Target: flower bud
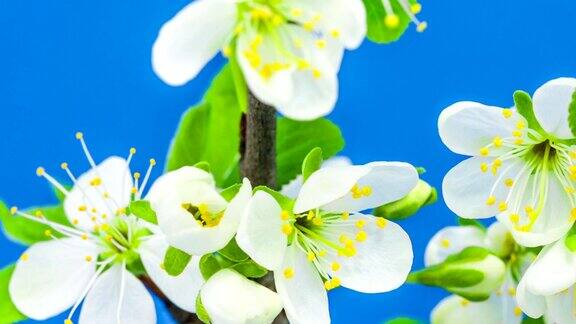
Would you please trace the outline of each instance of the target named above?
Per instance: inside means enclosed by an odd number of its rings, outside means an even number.
[[[419,209],[436,201],[437,197],[436,189],[432,187],[423,180],[419,180],[416,186],[404,198],[384,205],[377,208],[373,211],[375,216],[383,217],[390,220],[399,220],[407,218],[415,214]]]
[[[408,279],[409,282],[418,283],[431,286],[441,287],[453,293],[472,301],[482,301],[488,299],[492,293],[500,287],[504,279],[506,266],[503,261],[489,252],[488,250],[480,247],[468,247],[459,253],[449,257],[442,263],[411,274]]]

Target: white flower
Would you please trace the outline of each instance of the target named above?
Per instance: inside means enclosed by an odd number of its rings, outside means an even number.
[[[563,239],[543,248],[538,257],[525,273],[519,284],[517,298],[519,304],[523,311],[531,317],[536,318],[544,315],[547,323],[563,324],[576,323],[576,254],[568,249]]]
[[[142,184],[138,185],[139,173],[134,174],[134,183],[129,168],[129,163],[136,150],[132,149],[127,160],[117,157],[111,157],[96,165],[86,146],[81,133],[76,136],[81,142],[91,166],[90,170],[76,179],[65,162],[61,165],[75,185],[68,191],[42,168],[38,168],[37,174],[45,178],[66,195],[64,207],[71,226],[54,223],[44,218],[42,214],[30,215],[12,208],[12,213],[28,219],[48,225],[51,229],[44,233],[53,240],[36,243],[24,252],[17,263],[9,285],[9,291],[12,301],[23,314],[35,320],[45,320],[72,307],[65,323],[71,324],[73,315],[83,300],[83,305],[80,315],[80,323],[156,323],[156,316],[153,301],[145,287],[131,271],[137,271],[140,261],[149,277],[166,296],[179,307],[191,312],[195,312],[195,298],[203,282],[198,266],[198,258],[194,258],[180,277],[169,276],[160,266],[168,245],[162,234],[158,233],[156,227],[124,212],[132,197],[138,200],[155,164],[152,160]]]
[[[452,295],[442,300],[434,309],[431,315],[431,323],[436,324],[447,324],[456,323],[469,324],[502,323],[510,324],[522,322],[522,312],[515,302],[516,284],[511,273],[510,265],[506,270],[505,280],[500,288],[491,295],[489,299],[481,302],[473,302],[456,295]],[[441,263],[449,256],[458,253],[468,247],[473,246],[483,247],[500,256],[509,256],[512,252],[515,244],[510,234],[502,224],[496,222],[490,226],[486,232],[474,226],[453,226],[447,227],[438,232],[430,241],[425,251],[425,263],[427,267]]]
[[[362,214],[362,210],[370,209],[403,197],[415,186],[418,180],[417,170],[409,164],[396,162],[376,162],[365,165],[322,168],[311,175],[303,185],[297,198],[293,201],[285,197],[278,201],[266,191],[257,191],[252,198],[240,225],[236,238],[238,245],[256,262],[274,272],[276,288],[281,297],[289,320],[293,323],[326,323],[330,322],[326,290],[342,286],[365,293],[386,292],[397,288],[404,282],[412,266],[413,256],[410,238],[398,225],[385,219]]]
[[[237,195],[228,203],[221,195],[216,188],[214,179],[210,173],[195,167],[184,167],[165,174],[155,181],[146,197],[157,214],[158,224],[170,244],[175,247],[192,255],[202,255],[220,250],[226,246],[235,234],[243,212],[252,194],[252,189],[248,180],[244,178],[244,182]]]
[[[278,294],[265,287],[250,280],[233,270],[228,269],[224,269],[211,276],[201,290],[200,294],[202,303],[213,323],[221,324],[250,323],[271,323],[282,310],[282,303]]]
[[[343,0],[321,1],[295,0],[267,1],[251,0],[196,0],[184,8],[171,20],[163,26],[153,47],[152,60],[154,70],[167,84],[182,85],[194,78],[207,62],[222,49],[226,56],[234,55],[240,66],[250,90],[262,101],[277,108],[281,113],[293,119],[310,120],[326,115],[332,110],[337,99],[338,85],[337,76],[344,48],[352,49],[359,46],[366,33],[365,10],[361,0]]]
[[[300,190],[303,184],[303,175],[298,175],[297,177],[282,187],[280,192],[284,195],[290,198],[294,199],[297,197]],[[322,163],[322,167],[350,166],[352,164],[351,160],[347,157],[343,156],[336,156],[327,160]]]
[[[438,124],[442,140],[453,152],[473,157],[462,162],[449,171],[443,182],[444,199],[451,210],[464,218],[483,218],[497,215],[498,220],[509,228],[518,244],[531,247],[548,244],[561,238],[573,224],[576,214],[576,200],[574,182],[576,178],[576,149],[567,140],[574,138],[568,125],[568,108],[576,87],[576,79],[560,78],[549,82],[540,87],[533,96],[533,109],[536,119],[544,130],[531,129],[526,119],[514,109],[502,109],[471,102],[459,102],[447,108],[441,113]]]

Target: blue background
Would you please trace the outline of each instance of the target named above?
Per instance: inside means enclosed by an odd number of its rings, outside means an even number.
[[[143,170],[149,157],[163,159],[181,113],[190,105],[197,102],[222,63],[221,58],[210,63],[200,76],[184,87],[172,88],[162,83],[154,74],[150,65],[151,46],[161,25],[187,4],[188,0],[60,1],[0,0],[0,197],[10,205],[28,206],[54,202],[50,189],[33,173],[39,164],[58,172],[59,162],[66,161],[80,169],[87,167],[73,133],[83,130],[97,161],[111,154],[126,154],[131,145],[139,148],[135,166]],[[437,136],[437,116],[443,107],[460,100],[474,100],[501,106],[512,106],[512,92],[518,88],[532,92],[547,80],[562,76],[576,76],[576,44],[573,19],[576,15],[576,3],[572,0],[524,1],[449,0],[423,1],[424,9],[420,17],[429,22],[429,29],[423,34],[415,33],[413,25],[400,42],[386,46],[379,46],[366,41],[360,49],[346,54],[340,73],[341,86],[339,103],[330,118],[340,125],[348,143],[343,153],[359,163],[375,160],[402,160],[428,168],[424,178],[439,187],[443,175],[462,158],[448,151]],[[333,323],[375,323],[401,315],[427,320],[432,307],[446,294],[438,289],[407,285],[393,292],[369,296],[339,288],[329,294]],[[425,244],[437,230],[454,222],[454,216],[441,201],[402,224],[412,238],[415,252],[414,269],[421,268]],[[24,248],[8,241],[2,236],[0,240],[0,266],[16,259]],[[159,322],[169,321],[164,313]],[[63,323],[60,317],[53,323]]]

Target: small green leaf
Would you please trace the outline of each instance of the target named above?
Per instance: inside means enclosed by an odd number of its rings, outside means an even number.
[[[568,122],[573,135],[576,137],[576,91],[575,91],[572,96],[572,100],[569,106],[569,111]]]
[[[242,185],[240,184],[235,184],[221,191],[220,194],[226,201],[230,202],[236,195],[239,191]]]
[[[571,234],[565,238],[565,244],[568,249],[573,252],[576,252],[576,234]]]
[[[217,252],[220,254],[230,260],[234,262],[240,262],[245,261],[249,259],[249,257],[237,244],[236,240],[232,239],[224,248]]]
[[[269,272],[264,268],[257,264],[251,260],[238,263],[230,267],[232,269],[249,278],[259,278],[263,277]]]
[[[201,300],[201,296],[199,293],[197,296],[195,306],[196,304],[196,314],[199,320],[200,319],[203,323],[207,324],[211,323],[211,320]]]
[[[195,168],[201,169],[209,173],[211,172],[209,163],[205,161],[202,161],[195,164],[194,165]]]
[[[399,19],[398,25],[394,28],[388,27],[385,23],[387,13],[383,4],[382,0],[363,0],[366,9],[367,19],[367,28],[368,26],[367,35],[368,39],[376,43],[390,43],[398,40],[407,29],[411,22],[410,18],[406,13],[398,0],[391,0],[392,9]],[[411,5],[418,3],[414,0],[408,0]]]
[[[399,317],[401,318],[396,318],[385,322],[385,324],[417,324],[421,323],[417,320],[405,317]]]
[[[49,237],[44,233],[52,228],[39,222],[32,221],[20,216],[11,214],[7,206],[0,200],[0,219],[2,223],[3,230],[7,237],[16,242],[25,245],[30,245],[37,242],[52,239]],[[33,215],[39,212],[48,220],[64,225],[71,226],[66,216],[62,206],[58,205],[59,206],[50,206],[29,208],[23,212]],[[57,237],[62,237],[59,233],[51,229],[51,234]]]
[[[311,150],[318,147],[322,150],[323,156],[326,160],[339,152],[344,146],[344,141],[340,129],[333,123],[326,119],[319,119],[304,122],[291,120],[286,118],[279,118],[277,128],[277,155],[276,159],[277,163],[278,185],[281,186],[289,182],[301,174],[302,168],[302,162]]]
[[[527,120],[529,128],[537,131],[541,133],[545,133],[545,132],[537,120],[533,110],[533,105],[532,100],[529,94],[523,91],[518,90],[514,93],[513,97],[516,109],[520,115],[521,115]]]
[[[323,162],[322,149],[318,147],[316,147],[309,152],[306,156],[302,164],[302,175],[305,182],[308,178],[308,177],[320,168]]]
[[[9,293],[9,283],[15,267],[13,264],[5,267],[0,271],[0,323],[13,323],[21,321],[26,319],[26,316],[20,313],[11,300]]]
[[[457,217],[457,221],[460,226],[474,226],[482,230],[482,231],[486,231],[486,227],[481,223],[477,220],[473,219],[468,219],[460,217]]]
[[[165,255],[163,264],[165,270],[169,275],[173,276],[177,276],[181,274],[184,270],[190,261],[191,260],[191,256],[185,252],[174,247],[170,246],[167,250]]]
[[[423,167],[416,167],[416,169],[419,175],[422,175],[426,173],[426,169]]]
[[[527,316],[525,316],[522,321],[521,323],[524,324],[545,324],[544,317],[543,315],[542,317],[535,319],[531,318]]]
[[[150,223],[154,224],[158,224],[157,219],[156,213],[151,207],[150,202],[145,200],[139,200],[137,201],[131,201],[129,208],[131,213],[136,216]]]
[[[204,279],[207,280],[214,274],[220,270],[223,269],[215,256],[211,254],[207,254],[207,255],[202,256],[199,262],[199,267],[201,272]]]
[[[376,208],[373,212],[374,216],[383,217],[390,220],[400,220],[405,219],[415,214],[423,207],[434,202],[435,200],[435,191],[429,184],[422,180],[419,180],[415,188],[410,191],[408,195],[398,200]]]

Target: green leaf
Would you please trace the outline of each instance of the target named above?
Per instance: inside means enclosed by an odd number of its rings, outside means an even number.
[[[323,162],[322,149],[318,147],[316,147],[309,152],[306,156],[302,164],[302,175],[305,182],[308,178],[308,177],[320,168]]]
[[[468,219],[460,217],[457,217],[457,221],[460,226],[474,226],[482,230],[482,231],[486,231],[486,227],[481,223],[477,220],[473,219]]]
[[[230,202],[236,195],[239,191],[242,185],[240,184],[235,184],[221,191],[220,194],[226,201]]]
[[[276,159],[277,163],[278,185],[281,186],[289,182],[301,173],[302,162],[311,150],[318,147],[322,150],[323,156],[326,159],[338,153],[344,146],[344,141],[340,129],[333,123],[326,119],[319,119],[304,122],[291,120],[286,118],[279,118],[277,128],[277,155]]]
[[[209,163],[205,161],[202,161],[195,164],[194,163],[194,167],[201,169],[209,173],[211,172]]]
[[[15,267],[14,265],[9,265],[0,270],[0,323],[3,324],[14,323],[20,321],[27,319],[23,314],[21,314],[12,302],[9,293],[8,286]]]
[[[245,261],[249,259],[249,257],[237,244],[236,240],[232,239],[224,248],[217,252],[220,254],[230,260],[234,262],[240,262]]]
[[[525,316],[522,321],[521,323],[524,324],[543,324],[545,323],[544,318],[544,316],[541,317],[536,319],[531,318],[527,316]]]
[[[145,200],[139,200],[137,201],[131,201],[129,208],[131,213],[140,218],[150,223],[154,224],[158,224],[157,219],[156,213],[151,207],[150,202]]]
[[[419,180],[415,188],[410,191],[406,196],[398,200],[376,208],[373,212],[374,216],[383,217],[390,220],[400,220],[405,219],[417,213],[421,208],[434,202],[436,198],[435,190],[429,184],[422,180]]]
[[[568,122],[573,135],[576,137],[576,91],[575,91],[572,96],[572,100],[569,106],[569,111]]]
[[[48,226],[25,218],[17,215],[12,215],[6,205],[0,200],[0,218],[3,230],[7,237],[16,242],[25,245],[30,245],[37,242],[52,239],[45,234],[46,230],[51,230],[52,236],[61,237],[59,233],[53,230]],[[61,224],[71,226],[66,216],[62,206],[58,205],[59,206],[50,206],[30,208],[24,211],[28,214],[34,215],[39,212],[48,220]]]
[[[191,166],[201,162],[208,163],[219,187],[226,187],[240,181],[238,163],[240,159],[239,149],[240,141],[240,121],[242,112],[239,106],[230,66],[225,66],[215,78],[201,103],[191,108],[183,114],[169,151],[166,164],[167,171],[175,170],[183,166]]]
[[[191,256],[185,252],[174,247],[170,246],[167,250],[165,255],[163,264],[165,270],[169,275],[173,276],[177,276],[181,274],[184,270],[190,261],[191,260]]]
[[[398,0],[391,0],[392,9],[399,19],[399,22],[397,26],[393,28],[386,26],[385,21],[387,13],[383,4],[382,0],[363,0],[366,9],[367,19],[367,35],[368,39],[376,43],[389,43],[398,40],[407,29],[411,21]],[[414,0],[408,0],[411,5],[418,3]]]
[[[571,234],[565,238],[565,244],[568,249],[573,252],[576,252],[576,234]]]
[[[207,254],[207,255],[202,256],[199,262],[199,267],[201,272],[204,279],[207,280],[214,274],[220,270],[222,269],[222,267],[215,256],[211,254]]]
[[[545,133],[545,132],[537,120],[533,110],[533,105],[532,100],[529,94],[523,91],[517,90],[513,95],[515,106],[519,114],[523,116],[527,120],[529,128],[537,131],[541,133]]]
[[[199,319],[204,323],[208,324],[211,323],[210,317],[201,300],[201,296],[199,293],[197,296],[195,306],[196,304],[196,314],[198,318]]]
[[[238,263],[230,267],[232,269],[249,278],[259,278],[263,277],[269,272],[264,268],[257,264],[251,260]]]
[[[401,318],[396,318],[385,322],[385,324],[417,324],[421,323],[417,320],[405,317],[399,317]]]

